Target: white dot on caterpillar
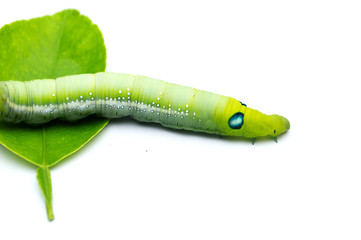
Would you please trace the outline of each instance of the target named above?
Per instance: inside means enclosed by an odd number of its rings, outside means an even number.
[[[189,105],[188,104],[185,105],[188,109]]]
[[[128,92],[127,95],[130,95],[130,92]]]
[[[55,93],[53,93],[52,96],[55,97]]]
[[[89,94],[91,97],[93,93],[91,92],[89,92]]]
[[[157,100],[160,100],[160,97],[157,97]]]
[[[81,95],[80,98],[81,99],[84,97]]]
[[[122,90],[117,91],[119,92],[120,95],[122,92]]]
[[[130,88],[127,88],[127,91],[130,91]]]
[[[66,100],[69,100],[69,97],[66,97]]]

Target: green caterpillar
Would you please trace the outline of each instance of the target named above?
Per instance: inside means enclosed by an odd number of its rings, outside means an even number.
[[[74,121],[92,114],[108,118],[118,118],[129,116],[139,121],[159,123],[166,127],[196,131],[229,136],[240,136],[251,138],[266,136],[276,137],[290,129],[290,122],[285,118],[278,115],[265,115],[232,98],[178,85],[147,77],[113,73],[97,73],[95,74],[85,74],[61,77],[56,79],[49,79],[26,81],[6,81],[0,82],[0,121],[16,123],[23,122],[30,124],[43,124],[57,118],[69,121]]]

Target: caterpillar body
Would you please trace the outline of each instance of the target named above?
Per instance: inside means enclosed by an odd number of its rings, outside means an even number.
[[[27,81],[23,82],[10,80],[0,82],[0,121],[16,123],[23,122],[30,124],[43,124],[57,118],[68,121],[74,121],[92,114],[108,118],[120,118],[126,116],[145,122],[155,122],[167,127],[190,130],[222,135],[241,136],[252,138],[263,136],[270,136],[275,137],[287,131],[290,127],[289,121],[284,117],[277,115],[266,115],[247,106],[234,98],[224,96],[143,76],[136,76],[127,74],[111,73],[85,74],[61,77],[56,79],[47,79]]]

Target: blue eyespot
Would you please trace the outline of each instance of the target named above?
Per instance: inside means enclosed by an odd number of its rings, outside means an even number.
[[[235,129],[239,129],[243,126],[244,120],[244,114],[240,112],[235,113],[231,118],[230,118],[228,123],[230,128]]]

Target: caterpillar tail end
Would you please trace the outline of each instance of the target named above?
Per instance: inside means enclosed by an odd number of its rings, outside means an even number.
[[[4,121],[5,111],[6,96],[5,87],[3,84],[0,84],[0,121]]]

